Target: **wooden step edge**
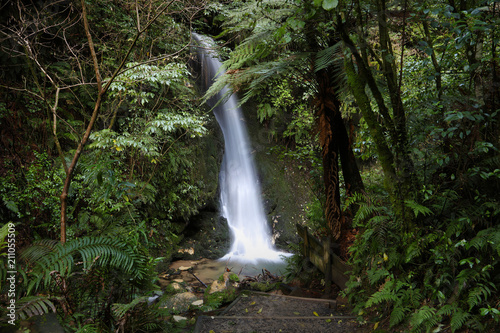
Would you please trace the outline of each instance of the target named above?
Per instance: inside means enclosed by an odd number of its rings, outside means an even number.
[[[308,302],[331,303],[336,303],[336,300],[334,299],[313,298],[294,296],[284,295],[272,294],[264,292],[254,291],[244,291],[245,293],[252,294],[267,296],[273,296],[291,299],[294,299]]]
[[[238,319],[261,320],[282,320],[297,319],[301,320],[306,319],[313,319],[324,320],[328,319],[335,320],[350,320],[359,318],[354,316],[274,316],[270,317],[264,316],[199,316],[198,319],[203,318],[209,318],[213,320],[218,320],[223,319],[228,320],[233,319]]]

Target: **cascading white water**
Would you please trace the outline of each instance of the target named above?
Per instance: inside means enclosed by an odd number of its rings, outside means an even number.
[[[271,242],[271,235],[267,222],[261,198],[261,191],[250,150],[248,137],[236,95],[228,96],[228,88],[226,87],[207,102],[212,108],[223,133],[225,144],[225,150],[220,175],[220,187],[221,195],[220,199],[222,216],[226,218],[232,234],[232,244],[229,252],[222,258],[240,262],[254,262],[262,260],[269,261],[283,261],[282,256],[289,254],[276,251]],[[211,85],[217,76],[218,71],[222,68],[222,64],[212,49],[213,41],[194,33],[193,38],[198,42],[198,58],[204,83],[206,89]],[[223,97],[223,102],[216,104]]]

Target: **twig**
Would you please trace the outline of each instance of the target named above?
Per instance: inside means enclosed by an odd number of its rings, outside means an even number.
[[[188,270],[190,274],[191,273],[205,288],[208,288],[208,286],[195,275],[192,270]]]

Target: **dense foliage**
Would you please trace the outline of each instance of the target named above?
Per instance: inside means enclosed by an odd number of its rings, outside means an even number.
[[[204,166],[199,164],[208,119],[192,86],[187,68],[191,27],[216,35],[227,70],[206,95],[212,95],[227,84],[243,98],[258,105],[256,115],[278,146],[271,151],[278,158],[292,159],[308,174],[317,200],[306,204],[309,225],[317,235],[335,238],[341,245],[339,254],[349,259],[352,270],[346,294],[360,320],[390,331],[492,331],[500,326],[500,134],[499,3],[492,0],[411,1],[364,0],[260,0],[199,2],[187,0],[100,1],[16,1],[2,4],[0,34],[0,121],[2,134],[0,157],[0,211],[2,223],[15,222],[19,261],[18,311],[22,317],[56,311],[70,330],[135,331],[140,326],[149,331],[164,329],[170,310],[146,305],[155,288],[155,267],[165,256],[168,260],[180,239],[185,222],[213,197],[217,187],[203,179]],[[6,247],[7,223],[0,231],[0,250]],[[6,269],[1,268],[0,287],[5,290]]]
[[[197,159],[203,149],[200,137],[207,134],[205,113],[192,86],[187,66],[189,55],[190,23],[202,8],[202,3],[194,1],[132,1],[114,2],[90,1],[12,1],[1,5],[1,109],[2,139],[0,165],[1,225],[10,221],[15,223],[18,264],[17,310],[21,319],[37,314],[56,311],[69,330],[134,331],[140,326],[149,331],[165,329],[169,324],[160,318],[169,314],[172,310],[146,306],[146,299],[158,288],[155,284],[157,264],[168,261],[181,237],[187,219],[201,208],[216,190],[215,185],[204,182],[203,166]],[[5,265],[0,273],[2,293],[7,287]],[[0,241],[7,241],[5,231]]]
[[[343,104],[335,109],[351,121],[357,157],[373,164],[364,174],[365,191],[352,194],[345,192],[344,213],[352,206],[356,212],[353,223],[357,237],[350,249],[351,279],[346,294],[355,306],[356,313],[392,330],[407,326],[413,331],[456,331],[468,328],[483,332],[498,326],[500,318],[499,297],[500,268],[498,260],[500,254],[499,211],[499,117],[498,34],[498,4],[493,1],[404,2],[374,1],[276,1],[235,1],[227,9],[226,34],[239,41],[226,62],[230,74],[221,79],[221,83],[230,83],[237,90],[260,101],[259,116],[266,121],[285,121],[283,128],[296,129],[295,116],[304,110],[300,103],[302,94],[308,90],[317,104],[306,106],[310,117],[315,114],[321,128],[321,81],[312,82],[325,68],[337,84],[329,93],[338,95]],[[288,119],[270,111],[269,105],[289,93],[297,102],[287,104]],[[299,79],[295,85],[279,92],[290,78]],[[316,227],[319,214],[309,214]],[[333,123],[337,121],[331,114],[327,120]],[[311,143],[322,146],[321,139]],[[297,94],[298,87],[307,87]]]

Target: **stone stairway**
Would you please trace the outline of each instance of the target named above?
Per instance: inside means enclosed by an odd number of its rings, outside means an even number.
[[[341,332],[356,332],[358,327],[354,317],[345,314],[337,309],[337,305],[335,300],[316,299],[270,294],[259,292],[244,292],[218,316],[202,316],[198,317],[194,331],[196,333],[237,333],[264,332],[275,333],[279,332],[298,333]]]

